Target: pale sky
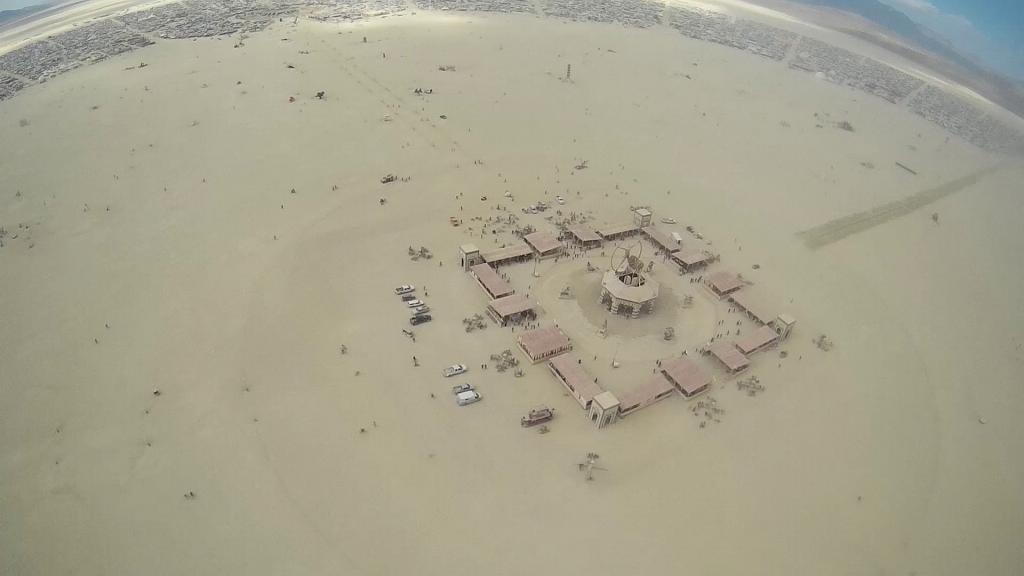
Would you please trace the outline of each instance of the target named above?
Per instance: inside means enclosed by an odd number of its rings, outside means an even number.
[[[1024,0],[881,0],[885,3],[903,12],[917,23],[934,31],[954,45],[961,52],[974,57],[995,70],[1019,79],[1024,79]]]

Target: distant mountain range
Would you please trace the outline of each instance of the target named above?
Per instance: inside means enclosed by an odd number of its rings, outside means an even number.
[[[848,33],[876,43],[913,61],[921,63],[945,74],[952,79],[972,88],[1020,116],[1024,118],[1024,84],[994,71],[981,63],[957,51],[951,44],[915,22],[904,13],[878,0],[795,0],[800,3],[843,11],[856,15],[876,25],[909,44],[925,51],[919,52],[892,40],[859,30],[842,30]]]
[[[16,9],[4,10],[0,11],[0,26],[25,17],[51,7],[54,3],[43,3]]]
[[[978,63],[958,52],[946,41],[937,37],[930,31],[920,26],[902,12],[878,0],[796,0],[803,3],[828,7],[856,14],[922,48],[952,60],[959,64],[969,66],[978,66]]]

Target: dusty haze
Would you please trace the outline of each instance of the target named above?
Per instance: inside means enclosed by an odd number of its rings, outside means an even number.
[[[0,573],[29,574],[1016,574],[1022,565],[1024,368],[1021,162],[980,151],[902,108],[746,53],[681,37],[665,27],[644,30],[519,16],[421,13],[357,24],[279,23],[233,47],[237,38],[168,41],[37,84],[0,105],[0,222],[9,232],[0,259]],[[491,216],[507,188],[517,196],[514,207],[563,194],[567,210],[592,211],[598,221],[621,222],[636,203],[700,229],[731,269],[741,271],[800,320],[784,361],[771,351],[752,367],[768,391],[751,399],[722,377],[712,394],[727,411],[720,423],[701,430],[681,397],[670,398],[604,430],[595,429],[542,366],[529,367],[523,379],[475,368],[514,341],[508,329],[466,334],[458,320],[484,309],[484,295],[454,264],[460,242],[495,243],[448,224],[448,216]],[[408,318],[390,288],[406,282],[428,287],[436,321],[418,328],[415,344],[400,333]],[[557,293],[564,279],[550,263],[511,267],[514,285],[540,295]],[[456,408],[439,369],[463,361],[485,400]],[[828,222],[906,198],[921,199],[906,213],[885,212],[848,237]],[[559,411],[546,436],[519,428],[518,416],[544,402]],[[595,373],[610,373],[606,351],[580,334],[577,348]],[[590,450],[608,470],[587,484],[574,465]],[[407,246],[429,246],[433,262],[409,262]],[[825,332],[837,346],[823,353],[810,342]],[[810,249],[798,232],[817,229],[821,247]],[[382,186],[379,177],[392,172],[412,180]],[[573,82],[559,80],[571,62]],[[582,158],[590,168],[569,174]]]

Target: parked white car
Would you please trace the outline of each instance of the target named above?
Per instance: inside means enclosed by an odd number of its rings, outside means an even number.
[[[661,222],[667,224],[675,224],[677,223],[676,219],[669,217],[663,217],[665,218],[661,218]]]
[[[559,205],[563,205],[565,204],[565,200],[562,196],[558,195],[560,196],[556,196],[556,200]]]
[[[421,306],[423,306],[425,303],[417,299],[413,299],[406,302],[407,306],[411,308],[415,308]]]
[[[430,307],[426,305],[422,305],[414,308],[409,311],[413,315],[422,314],[430,312]]]
[[[461,374],[465,373],[467,371],[467,367],[462,364],[454,364],[443,369],[443,377],[450,377]]]
[[[473,390],[473,386],[468,383],[464,383],[452,387],[452,393],[456,395],[464,392]]]
[[[410,293],[416,290],[413,285],[402,285],[395,288],[394,291],[396,295],[402,295]]]
[[[470,390],[460,393],[456,397],[458,406],[463,406],[477,402],[481,400],[481,396],[474,390]]]

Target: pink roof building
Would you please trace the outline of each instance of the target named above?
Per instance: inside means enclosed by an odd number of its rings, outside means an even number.
[[[531,313],[536,303],[521,295],[513,294],[492,300],[487,307],[487,313],[494,320],[503,326],[512,320]]]
[[[597,229],[597,234],[601,236],[603,240],[613,240],[626,237],[631,236],[640,232],[640,228],[636,225],[632,223],[626,223],[624,224],[610,225]]]
[[[521,350],[530,358],[533,363],[537,363],[552,357],[571,350],[572,346],[568,337],[557,326],[550,326],[520,333],[517,338],[517,342]]]
[[[538,231],[525,236],[524,239],[539,258],[545,258],[554,256],[561,252],[562,248],[562,244],[554,233]]]
[[[619,400],[621,416],[625,416],[650,405],[671,395],[677,389],[662,373],[654,376],[649,380],[635,387],[624,394]]]
[[[470,271],[476,279],[483,290],[493,299],[500,298],[513,293],[511,286],[492,268],[487,263],[482,263],[470,267]]]
[[[574,354],[566,353],[551,359],[548,363],[548,367],[556,378],[584,409],[589,409],[592,399],[605,391],[595,381],[593,377],[583,369],[578,357]]]
[[[684,357],[675,358],[662,362],[661,372],[685,397],[690,398],[707,390],[711,383],[711,377],[705,374],[690,358]]]
[[[645,226],[642,231],[655,245],[669,253],[674,253],[680,249],[680,243],[675,240],[670,236],[659,229],[655,226]]]
[[[700,250],[689,248],[672,254],[671,259],[685,272],[692,271],[707,265],[713,259],[709,255]]]
[[[703,279],[705,283],[713,293],[721,299],[742,288],[744,284],[735,273],[727,271],[720,271],[709,275]]]
[[[709,349],[710,353],[723,365],[730,374],[736,374],[746,369],[750,364],[749,359],[741,352],[736,347],[732,342],[719,341],[711,345]]]
[[[758,294],[750,289],[742,289],[730,295],[729,300],[745,312],[748,317],[761,324],[768,324],[774,321],[777,315],[776,310],[765,304]]]
[[[588,226],[581,224],[576,224],[568,227],[567,231],[571,234],[575,241],[582,245],[587,247],[600,245],[602,241],[602,238]]]
[[[531,247],[524,243],[519,243],[509,246],[482,253],[481,256],[484,262],[496,266],[511,263],[517,261],[529,259],[533,256],[533,251]]]
[[[753,332],[736,340],[735,344],[739,351],[748,356],[752,354],[770,347],[777,343],[779,336],[777,332],[772,328],[768,326],[762,326]]]

